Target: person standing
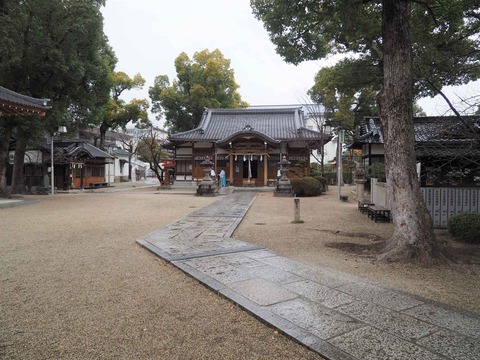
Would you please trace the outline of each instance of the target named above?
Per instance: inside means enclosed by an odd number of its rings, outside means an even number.
[[[222,187],[225,187],[226,185],[226,175],[224,170],[222,169],[220,172],[220,183]]]

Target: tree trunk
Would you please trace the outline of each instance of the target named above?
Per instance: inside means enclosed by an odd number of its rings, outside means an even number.
[[[100,141],[99,148],[103,150],[105,150],[105,145],[106,133],[109,127],[107,123],[104,121],[103,121],[100,127]]]
[[[387,176],[387,186],[394,227],[393,237],[388,243],[384,253],[380,256],[380,260],[414,262],[425,264],[430,263],[433,258],[435,239],[431,217],[424,203],[416,171],[416,157],[414,147],[412,76],[412,60],[410,34],[410,0],[383,0],[384,85],[379,100],[380,116],[384,134],[385,156],[385,165]]]
[[[16,141],[15,150],[13,172],[12,177],[12,181],[11,192],[15,194],[22,194],[26,193],[25,184],[24,163],[26,148],[27,139],[22,136],[19,136]]]
[[[4,127],[0,132],[0,194],[5,191],[6,192],[7,185],[6,180],[6,165],[8,161],[9,152],[10,138],[11,138],[12,128],[8,127]]]

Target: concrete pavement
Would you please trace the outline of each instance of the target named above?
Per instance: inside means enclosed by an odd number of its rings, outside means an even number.
[[[336,360],[353,359],[454,359],[471,360],[480,358],[480,320],[479,316],[374,283],[330,268],[309,266],[278,255],[258,246],[231,237],[255,198],[255,192],[236,191],[176,222],[136,241],[143,246],[198,280],[222,296],[226,297],[257,317],[327,358]]]

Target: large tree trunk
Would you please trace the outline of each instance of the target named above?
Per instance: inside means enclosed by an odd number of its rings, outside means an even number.
[[[379,259],[390,261],[397,261],[416,262],[424,264],[432,262],[435,240],[431,217],[424,203],[421,193],[415,165],[416,161],[414,146],[412,79],[412,70],[410,34],[410,0],[383,0],[384,86],[379,98],[380,116],[385,137],[385,163],[387,175],[387,184],[394,228],[393,237],[388,243],[384,253]]]
[[[22,136],[17,138],[15,147],[14,164],[12,177],[12,181],[11,192],[15,194],[22,194],[26,193],[25,183],[24,164],[27,140]]]
[[[8,161],[9,152],[9,148],[12,130],[12,128],[5,126],[0,131],[0,195],[5,192],[7,187],[6,178],[6,165]]]
[[[103,150],[105,150],[105,147],[106,133],[109,127],[109,125],[105,122],[107,121],[103,121],[100,127],[100,141],[99,148]]]

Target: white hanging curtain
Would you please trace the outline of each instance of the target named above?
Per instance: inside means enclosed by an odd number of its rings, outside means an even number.
[[[249,181],[252,177],[251,164],[251,156],[248,160],[248,175]]]

